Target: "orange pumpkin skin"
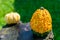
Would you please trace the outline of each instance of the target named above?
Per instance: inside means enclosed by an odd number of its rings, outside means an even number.
[[[31,29],[36,32],[42,34],[46,32],[48,32],[52,30],[52,21],[50,13],[49,13],[47,9],[46,11],[46,9],[41,7],[41,8],[36,10],[33,14],[30,22]]]

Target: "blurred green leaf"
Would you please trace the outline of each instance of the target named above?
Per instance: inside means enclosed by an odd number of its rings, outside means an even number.
[[[5,26],[5,19],[4,18],[5,14],[6,14],[14,10],[14,5],[13,7],[14,0],[0,0],[0,26],[1,28],[4,24]]]

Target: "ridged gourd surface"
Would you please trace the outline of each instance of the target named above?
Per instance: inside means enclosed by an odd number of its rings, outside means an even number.
[[[11,24],[12,24],[16,23],[20,21],[20,15],[19,14],[15,12],[13,12],[6,14],[5,18],[6,22],[6,23]]]

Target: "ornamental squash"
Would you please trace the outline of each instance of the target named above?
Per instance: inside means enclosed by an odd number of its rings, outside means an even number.
[[[5,17],[6,24],[4,25],[3,26],[2,30],[0,30],[0,39],[3,40],[17,40],[19,27],[19,23],[18,23],[20,19],[20,15],[19,14],[15,12],[13,12],[6,14]]]
[[[12,24],[16,23],[20,21],[20,15],[19,14],[15,12],[10,12],[12,13],[9,13],[5,15],[5,19],[7,24]]]
[[[41,8],[36,10],[33,14],[30,22],[31,29],[35,32],[41,34],[43,34],[52,30],[52,19],[50,14],[48,10],[42,7]]]

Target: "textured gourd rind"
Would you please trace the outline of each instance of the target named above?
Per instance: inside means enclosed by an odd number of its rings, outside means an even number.
[[[5,15],[5,20],[7,24],[13,24],[18,22],[19,20],[20,22],[20,15],[16,12],[12,12]]]
[[[31,28],[32,30],[41,34],[46,33],[44,32],[48,32],[52,30],[52,20],[49,12],[47,12],[49,11],[45,9],[41,10],[43,9],[37,9],[34,13],[32,17],[30,22]]]

